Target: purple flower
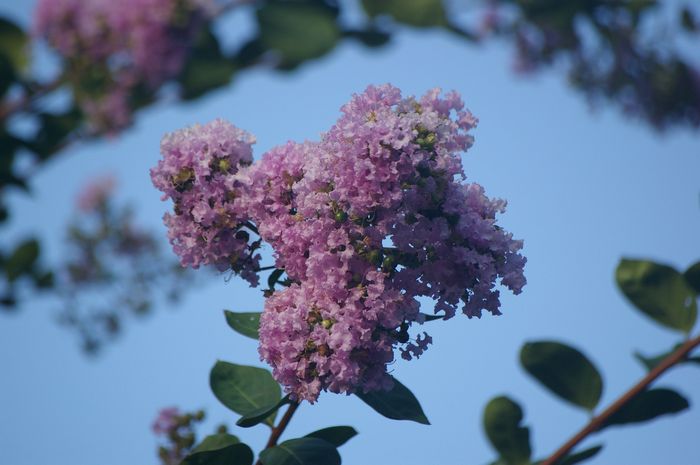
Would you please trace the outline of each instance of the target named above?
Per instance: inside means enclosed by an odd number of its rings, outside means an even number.
[[[109,197],[112,193],[116,185],[116,178],[112,175],[105,175],[96,178],[87,183],[78,195],[76,204],[80,211],[87,213],[97,210],[106,203]]]
[[[178,422],[177,420],[180,415],[180,410],[176,407],[168,407],[160,410],[157,417],[152,425],[153,432],[158,435],[168,435],[178,427]]]
[[[206,0],[125,0],[117,2],[105,0],[40,0],[34,14],[33,34],[44,39],[64,60],[68,68],[75,98],[95,128],[102,131],[115,132],[131,123],[132,101],[138,88],[154,92],[166,81],[177,76],[183,68],[193,41],[207,17],[210,2]]]
[[[170,199],[174,202],[173,212],[164,216],[170,241],[183,266],[213,265],[220,270],[232,269],[253,285],[258,285],[257,271],[260,257],[256,252],[261,243],[249,240],[254,231],[247,222],[249,218],[240,199],[244,191],[238,175],[239,170],[252,162],[252,144],[256,141],[251,135],[222,120],[215,120],[203,126],[197,125],[166,135],[161,142],[161,151],[163,158],[151,172],[151,177],[155,186],[164,193],[163,200]]]
[[[466,184],[460,156],[474,143],[470,132],[477,123],[456,92],[443,95],[435,88],[420,98],[403,97],[397,87],[372,85],[343,107],[341,117],[318,142],[289,143],[271,150],[250,167],[250,145],[220,152],[232,155],[223,172],[216,169],[220,155],[211,156],[209,129],[184,130],[163,139],[164,159],[152,173],[154,184],[175,202],[175,215],[166,215],[171,242],[184,264],[209,263],[227,265],[252,256],[257,242],[248,242],[249,234],[237,235],[253,224],[261,239],[272,245],[277,267],[287,272],[289,288],[275,292],[267,299],[260,324],[260,357],[273,367],[273,375],[294,399],[315,402],[323,389],[341,394],[390,388],[391,382],[387,372],[397,348],[405,360],[420,357],[433,340],[426,332],[412,337],[414,323],[423,324],[417,298],[429,297],[447,320],[459,309],[469,317],[480,316],[483,310],[500,315],[499,283],[517,294],[524,285],[522,243],[497,225],[497,215],[505,210],[505,201],[488,198],[479,184]],[[256,260],[242,269],[254,275]],[[239,140],[250,140],[239,133]]]

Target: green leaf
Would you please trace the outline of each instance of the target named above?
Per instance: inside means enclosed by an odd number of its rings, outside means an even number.
[[[245,427],[252,427],[262,422],[271,417],[268,424],[272,424],[274,421],[274,415],[282,406],[291,402],[288,396],[286,396],[274,404],[257,409],[242,416],[236,423],[238,426]]]
[[[198,38],[188,60],[181,73],[179,80],[181,87],[181,95],[183,99],[188,100],[197,98],[214,89],[227,85],[232,79],[235,69],[233,62],[223,54],[218,39],[209,28],[205,28]]]
[[[269,371],[257,367],[238,365],[228,362],[218,361],[211,370],[210,379],[210,386],[215,395],[220,402],[233,411],[242,415],[246,415],[250,413],[277,403],[281,397],[281,389],[272,377]],[[275,418],[268,417],[265,423],[272,425]]]
[[[221,449],[230,445],[237,444],[241,442],[236,436],[224,433],[207,436],[197,447],[193,448],[193,452],[202,452]]]
[[[310,437],[322,439],[330,443],[336,447],[340,447],[352,438],[357,435],[357,431],[353,427],[347,426],[335,426],[318,430],[308,434],[304,437]]]
[[[645,391],[636,396],[608,419],[601,429],[611,426],[648,421],[663,415],[677,413],[686,409],[689,407],[689,402],[682,396],[678,393],[672,390],[664,388],[658,388]]]
[[[417,422],[423,424],[429,425],[430,423],[424,413],[420,404],[411,391],[394,378],[394,385],[392,389],[388,391],[374,391],[366,393],[356,393],[357,396],[376,411],[387,418],[398,420],[408,420]]]
[[[405,24],[418,27],[444,26],[448,23],[443,5],[441,0],[413,0],[409,1],[401,0],[362,0],[362,4],[367,14],[372,18],[376,16],[385,14],[391,16],[396,20]]]
[[[31,239],[23,242],[15,249],[5,262],[4,267],[7,278],[10,282],[14,281],[23,275],[29,273],[32,269],[40,254],[40,247],[38,241],[35,239]]]
[[[596,407],[601,397],[603,382],[600,374],[594,365],[579,351],[569,346],[554,341],[527,342],[522,348],[520,354],[520,361],[525,370],[553,392],[565,400],[575,405],[591,410]]]
[[[677,350],[683,343],[680,343],[675,345],[672,349],[659,355],[647,357],[638,352],[634,352],[634,356],[647,370],[651,371],[652,370],[667,357]],[[689,363],[700,364],[700,357],[696,356],[692,357],[687,356],[678,363]]]
[[[17,25],[8,19],[0,16],[0,54],[6,58],[16,72],[24,70],[29,63],[28,44],[29,42],[27,34]]]
[[[55,281],[53,272],[49,271],[36,271],[32,273],[32,278],[36,287],[40,289],[47,289],[53,287]]]
[[[673,329],[685,332],[689,332],[694,325],[697,315],[696,293],[691,289],[682,275],[672,267],[651,262],[652,261],[622,259],[618,267],[616,273],[617,284],[623,293],[636,308],[659,323]]]
[[[274,447],[266,449],[260,453],[260,459],[263,465],[341,465],[341,459],[337,449],[330,443],[324,440],[317,438],[299,438],[286,441]]]
[[[284,273],[284,269],[275,269],[268,277],[268,286],[270,290],[274,290],[275,286],[279,279]]]
[[[31,141],[26,144],[30,150],[34,151],[42,160],[46,160],[57,151],[58,151],[67,140],[71,133],[79,127],[82,121],[82,114],[77,108],[73,108],[61,113],[39,113],[38,116],[40,126],[38,131]]]
[[[269,2],[259,9],[257,13],[260,35],[260,42],[264,47],[277,51],[281,56],[283,66],[292,67],[304,61],[322,56],[334,48],[341,36],[341,32],[336,20],[337,11],[317,2]]]
[[[343,36],[357,40],[367,47],[373,48],[382,46],[387,44],[392,36],[388,33],[371,27],[366,29],[352,29],[343,31]]]
[[[260,322],[260,317],[261,313],[257,312],[245,313],[237,313],[226,310],[224,312],[228,325],[234,330],[243,335],[255,339],[259,339],[258,330]]]
[[[589,459],[596,455],[602,450],[603,446],[601,445],[597,445],[586,449],[582,451],[570,454],[563,458],[559,461],[557,461],[555,465],[574,465]]]
[[[529,436],[529,428],[519,425],[523,419],[523,413],[521,407],[514,401],[504,396],[500,396],[493,399],[488,403],[484,411],[483,420],[484,428],[488,438],[494,448],[499,454],[504,462],[510,465],[528,464],[530,460],[531,450]]]
[[[684,274],[685,279],[687,284],[698,294],[700,294],[700,262],[697,262],[686,270]]]
[[[253,465],[254,454],[248,445],[238,442],[238,439],[233,436],[225,434],[208,436],[195,450],[184,459],[181,465]]]
[[[12,85],[17,80],[17,76],[9,59],[5,55],[0,54],[0,97],[4,96]],[[10,150],[3,148],[0,156],[5,155],[6,152],[10,152]]]

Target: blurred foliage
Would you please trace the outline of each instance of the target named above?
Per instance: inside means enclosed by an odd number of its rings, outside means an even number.
[[[149,314],[158,300],[173,304],[192,283],[194,273],[180,266],[169,253],[164,253],[155,233],[139,227],[135,222],[133,210],[127,206],[118,205],[111,191],[113,180],[109,178],[97,178],[84,190],[78,200],[79,213],[69,226],[64,260],[56,266],[56,295],[62,302],[58,317],[60,323],[77,331],[81,337],[83,349],[89,353],[96,353],[104,343],[113,339],[122,331],[124,318],[130,315],[141,317]]]
[[[168,465],[209,463],[216,464],[208,460],[210,454],[209,451],[221,449],[239,442],[238,438],[229,434],[225,425],[218,426],[215,434],[208,436],[197,445],[197,425],[206,419],[206,414],[202,409],[195,412],[181,412],[175,406],[161,409],[151,428],[155,434],[162,437],[161,443],[158,447],[158,455],[161,465]],[[229,460],[226,464],[231,465],[237,463]]]

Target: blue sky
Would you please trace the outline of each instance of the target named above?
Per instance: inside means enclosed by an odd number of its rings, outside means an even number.
[[[481,413],[489,398],[505,393],[522,403],[537,457],[552,451],[586,422],[588,416],[546,393],[517,366],[518,350],[525,340],[554,339],[574,343],[594,360],[606,378],[602,406],[611,402],[645,373],[631,355],[634,350],[657,353],[676,343],[675,335],[650,323],[632,309],[614,287],[613,272],[620,257],[648,257],[683,269],[700,258],[700,134],[680,129],[661,135],[605,106],[593,112],[583,98],[567,87],[560,74],[546,73],[526,80],[511,73],[512,53],[505,43],[476,49],[443,32],[409,30],[397,35],[390,46],[370,52],[354,44],[344,44],[328,57],[287,75],[258,70],[242,75],[230,86],[189,104],[161,104],[139,115],[136,127],[118,138],[76,146],[42,169],[32,182],[33,196],[12,195],[13,225],[3,232],[3,242],[39,230],[51,258],[61,257],[61,233],[72,212],[79,185],[92,176],[114,171],[120,180],[120,199],[138,204],[142,222],[165,233],[159,221],[166,207],[150,183],[147,170],[157,162],[159,140],[165,132],[220,116],[257,135],[256,156],[288,140],[315,139],[338,118],[339,107],[368,84],[390,82],[409,94],[420,94],[433,86],[457,90],[480,121],[474,146],[464,158],[468,179],[483,184],[489,195],[508,199],[509,206],[500,223],[525,241],[528,284],[521,296],[503,298],[503,316],[469,320],[465,316],[427,326],[435,345],[418,361],[396,363],[394,372],[419,398],[432,426],[386,420],[353,397],[324,394],[316,406],[302,405],[285,437],[291,438],[325,426],[351,424],[361,433],[341,449],[344,464],[485,464],[495,457],[481,430]],[[40,300],[15,315],[0,315],[0,440],[4,463],[12,465],[157,464],[150,423],[160,407],[175,405],[185,409],[206,408],[210,418],[203,431],[224,420],[232,426],[237,418],[218,403],[208,388],[208,371],[217,359],[260,366],[254,341],[233,334],[223,321],[222,308],[251,312],[263,308],[260,293],[239,280],[212,279],[191,293],[177,308],[162,308],[144,321],[131,321],[123,337],[96,360],[85,358],[71,335],[53,321],[51,304]],[[693,465],[700,460],[696,442],[700,410],[692,410],[640,426],[612,429],[584,444],[606,443],[603,452],[588,464]],[[700,403],[700,369],[680,366],[656,384],[676,388],[695,404]],[[0,10],[26,24],[32,3],[3,1]],[[266,429],[233,430],[257,451],[266,441]],[[223,33],[234,30],[244,19],[236,17],[220,26]]]

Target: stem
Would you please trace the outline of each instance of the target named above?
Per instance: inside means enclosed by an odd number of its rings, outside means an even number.
[[[39,98],[59,88],[63,82],[63,76],[60,76],[55,79],[45,84],[41,85],[29,93],[25,93],[22,97],[12,102],[5,103],[0,109],[0,120],[3,120],[12,115],[23,111],[27,109]]]
[[[643,391],[655,380],[672,367],[683,361],[690,351],[700,345],[700,335],[687,341],[675,351],[668,356],[634,386],[620,397],[611,405],[599,415],[591,419],[589,423],[548,458],[541,463],[541,465],[553,465],[559,461],[569,453],[573,448],[590,434],[595,432],[603,426],[610,417],[618,411],[637,395]]]
[[[288,425],[292,417],[300,404],[300,402],[292,401],[285,413],[281,419],[277,426],[272,429],[271,434],[265,447],[263,450],[273,447],[276,445],[279,438],[284,431]],[[259,459],[256,463],[256,465],[262,465],[262,463]]]

